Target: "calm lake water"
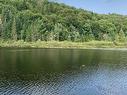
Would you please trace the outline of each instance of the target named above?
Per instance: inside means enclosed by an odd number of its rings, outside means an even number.
[[[88,49],[84,50],[72,49],[2,49],[4,48],[0,49],[0,95],[127,95],[127,50],[111,50]]]

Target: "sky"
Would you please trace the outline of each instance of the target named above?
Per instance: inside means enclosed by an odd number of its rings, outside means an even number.
[[[127,15],[127,0],[55,0],[60,3],[64,3],[68,5],[76,7],[76,8],[80,8],[94,12],[102,14],[116,13],[118,14]]]

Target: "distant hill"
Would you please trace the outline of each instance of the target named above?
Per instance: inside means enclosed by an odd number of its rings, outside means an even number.
[[[116,41],[126,41],[127,31],[127,16],[120,15],[116,14],[99,14],[88,11],[81,9],[77,9],[73,7],[68,6],[64,4],[60,4],[55,2],[50,2],[46,0],[0,0],[0,16],[2,23],[1,21],[0,28],[0,39],[11,40],[9,39],[14,40],[35,41],[39,40],[46,41],[50,41],[54,40],[59,41],[66,41],[64,40],[71,41],[81,42],[95,40]]]

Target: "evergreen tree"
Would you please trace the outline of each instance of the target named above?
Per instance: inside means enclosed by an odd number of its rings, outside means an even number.
[[[11,35],[11,39],[16,41],[17,39],[17,35],[16,28],[16,24],[15,17],[12,24],[12,30]]]
[[[24,40],[24,30],[21,30],[20,36],[20,40]]]
[[[0,37],[1,39],[3,29],[1,28],[3,27],[1,17],[0,18]]]
[[[119,41],[121,42],[125,42],[126,40],[126,38],[122,28],[121,27],[119,34]]]

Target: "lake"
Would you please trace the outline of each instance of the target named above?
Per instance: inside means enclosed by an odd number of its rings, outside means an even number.
[[[0,51],[0,95],[127,95],[127,51],[126,49],[122,50],[118,49],[117,50],[109,49],[105,50],[101,49],[21,49],[1,48]]]

